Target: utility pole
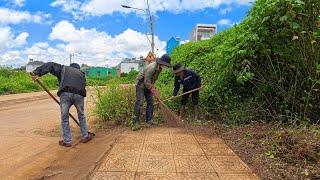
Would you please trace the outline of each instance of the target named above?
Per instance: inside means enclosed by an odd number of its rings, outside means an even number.
[[[151,36],[152,36],[151,45],[153,55],[155,55],[155,49],[154,34],[154,15],[151,15],[150,7],[149,2],[149,0],[145,1],[147,2],[147,9],[149,14],[150,20]]]
[[[150,10],[149,1],[147,0],[147,9],[144,9],[133,7],[126,5],[121,5],[123,8],[139,10],[144,12],[148,17],[149,15],[150,22],[151,36],[152,36],[151,41],[151,43],[148,37],[148,39],[151,44],[151,50],[154,56],[155,54],[155,46],[154,35],[155,37],[154,28],[154,15],[152,15]],[[146,31],[146,36],[150,35]]]
[[[151,30],[152,40],[151,44],[152,50],[153,55],[155,55],[155,48],[154,33],[154,16],[152,15],[150,16],[150,20]]]
[[[72,63],[72,54],[70,52],[70,66]]]

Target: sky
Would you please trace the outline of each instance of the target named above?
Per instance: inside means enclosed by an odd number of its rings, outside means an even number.
[[[68,64],[69,60],[70,54],[74,54],[73,61],[80,64],[85,64],[93,66],[115,66],[124,58],[146,56],[150,49],[150,44],[146,36],[150,28],[148,18],[145,12],[132,9],[126,9],[121,7],[122,4],[142,9],[146,9],[146,0],[53,0],[0,0],[0,66],[8,66],[17,67],[25,65],[31,59],[47,62],[52,61],[63,64]],[[190,33],[197,23],[216,24],[219,32],[231,27],[235,24],[240,23],[250,9],[254,0],[149,0],[151,13],[155,16],[155,45],[157,50],[156,55],[160,56],[165,53],[166,42],[172,37],[180,37],[183,42],[188,42]]]

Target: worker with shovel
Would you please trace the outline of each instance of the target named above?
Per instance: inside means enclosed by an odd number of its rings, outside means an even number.
[[[177,96],[178,93],[180,89],[180,85],[183,85],[183,93],[190,92],[192,92],[192,100],[194,107],[194,119],[197,120],[200,118],[199,94],[199,90],[193,91],[191,90],[199,89],[201,86],[201,77],[195,72],[186,68],[182,65],[180,63],[173,65],[173,73],[175,74],[175,78],[173,96]],[[180,116],[182,116],[185,114],[186,104],[187,104],[190,93],[189,93],[182,96],[181,103],[180,112]]]
[[[135,112],[135,124],[137,129],[141,128],[140,127],[140,123],[141,109],[143,102],[144,96],[147,102],[146,115],[146,123],[150,125],[153,125],[154,123],[152,119],[153,117],[153,108],[154,110],[153,101],[153,96],[154,96],[159,99],[160,94],[159,93],[155,88],[154,84],[158,78],[159,75],[164,68],[170,67],[170,63],[171,59],[169,55],[164,54],[161,58],[157,58],[155,62],[151,63],[144,68],[139,74],[136,80],[136,100],[134,112]]]
[[[76,123],[81,127],[82,138],[80,142],[85,143],[89,141],[93,138],[94,134],[92,133],[88,133],[88,131],[85,114],[84,113],[84,97],[86,97],[86,88],[85,90],[86,82],[85,76],[80,70],[80,66],[74,62],[70,66],[66,66],[52,62],[49,62],[37,68],[33,73],[32,77],[34,81],[39,82],[38,78],[48,73],[50,73],[58,78],[59,86],[58,92],[57,94],[60,98],[61,121],[61,125],[63,137],[63,140],[59,141],[59,145],[66,147],[71,147],[72,143],[69,121],[69,111],[71,106],[74,105],[76,108],[78,115],[79,123]]]

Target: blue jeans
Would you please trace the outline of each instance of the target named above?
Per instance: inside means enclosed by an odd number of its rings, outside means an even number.
[[[135,114],[135,122],[138,123],[140,122],[141,110],[141,108],[143,104],[143,99],[145,96],[146,102],[147,100],[146,117],[146,122],[151,122],[153,117],[153,108],[154,110],[153,103],[153,97],[151,91],[145,88],[140,85],[137,85],[136,88],[136,97],[135,110],[134,108]]]
[[[69,121],[69,111],[71,106],[74,105],[76,108],[80,125],[82,136],[84,138],[88,137],[88,130],[86,122],[86,118],[84,112],[84,97],[80,95],[72,93],[64,92],[60,95],[60,100],[61,120],[61,125],[63,137],[64,142],[70,144],[68,143],[72,143]]]

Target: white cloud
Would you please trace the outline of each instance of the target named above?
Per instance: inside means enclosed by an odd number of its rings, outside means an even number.
[[[29,33],[25,32],[24,32],[20,34],[15,38],[15,42],[17,46],[21,46],[27,44],[27,38],[29,37]]]
[[[23,45],[27,44],[27,39],[29,36],[30,35],[26,32],[23,32],[19,34],[16,38],[12,32],[10,27],[0,27],[0,52],[2,52],[8,49],[21,47]]]
[[[252,3],[256,1],[254,0],[237,0],[237,3],[240,5],[247,5]]]
[[[24,58],[22,58],[22,55],[20,51],[16,50],[9,50],[11,51],[6,51],[5,53],[0,55],[0,65],[3,66],[11,65],[16,66],[20,66],[24,64],[25,62]]]
[[[13,2],[12,2],[15,6],[22,7],[25,5],[25,0],[13,0]]]
[[[91,0],[81,3],[77,1],[73,0],[68,1],[66,0],[55,0],[50,6],[57,7],[62,7],[63,11],[69,12],[76,16],[76,17],[89,15],[94,16],[110,15],[116,12],[127,13],[131,12],[135,12],[141,14],[141,12],[133,9],[126,9],[121,7],[122,4],[142,9],[146,8],[145,0],[137,0],[133,1],[123,0]],[[186,11],[192,11],[201,10],[207,8],[218,8],[222,5],[230,5],[232,4],[245,5],[255,0],[192,0],[155,0],[150,2],[150,7],[152,12],[156,13],[162,11],[168,11],[172,13],[180,13]]]
[[[46,19],[50,16],[48,14],[44,14],[39,12],[35,14],[31,14],[30,12],[26,11],[17,11],[12,9],[4,8],[0,8],[0,25],[17,24],[25,22],[42,23],[44,23],[45,19]]]
[[[8,47],[10,42],[12,39],[11,29],[8,27],[3,27],[5,28],[0,28],[0,50],[4,49]]]
[[[0,65],[4,65],[9,64],[14,65],[12,64],[17,64],[21,65],[24,59],[22,58],[22,54],[20,50],[23,46],[23,45],[27,44],[27,39],[30,35],[26,32],[23,32],[16,36],[12,32],[10,27],[0,27]]]
[[[235,25],[234,21],[233,23],[232,20],[228,19],[222,19],[218,21],[218,25],[223,26],[231,26]]]
[[[80,18],[80,13],[79,15],[78,10],[79,8],[80,10],[81,2],[74,0],[57,0],[53,1],[50,5],[50,6],[55,7],[61,7],[64,12],[71,12],[73,15],[74,16],[78,18],[79,16]]]
[[[232,11],[232,7],[230,6],[227,7],[222,9],[220,9],[219,13],[223,15],[226,15],[227,13]]]
[[[82,64],[83,63],[91,65],[107,65],[114,66],[118,64],[122,58],[129,57],[133,57],[146,56],[150,49],[150,44],[145,34],[129,29],[115,36],[111,36],[105,32],[100,32],[95,29],[77,28],[71,23],[67,21],[61,21],[52,28],[52,31],[49,36],[49,40],[55,40],[62,41],[53,47],[47,42],[40,42],[35,44],[31,47],[25,49],[24,53],[28,58],[32,58],[36,60],[49,61],[53,61],[64,64],[69,64],[69,53],[75,53],[75,62]],[[158,55],[164,54],[165,44],[167,44],[156,36],[155,39],[156,48],[159,48]]]

